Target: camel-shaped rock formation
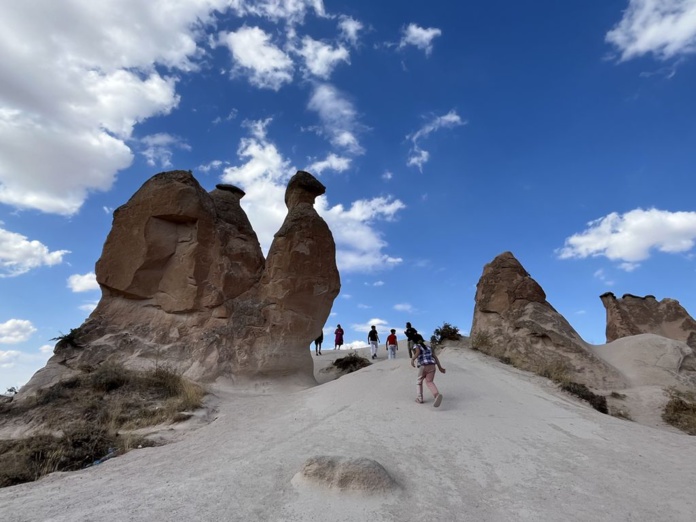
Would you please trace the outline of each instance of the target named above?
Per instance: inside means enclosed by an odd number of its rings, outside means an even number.
[[[232,185],[220,185],[208,194],[189,171],[173,171],[154,175],[114,215],[113,225],[96,266],[96,277],[103,293],[100,302],[84,324],[67,339],[59,342],[47,366],[36,374],[22,391],[24,395],[106,361],[120,362],[131,368],[147,368],[161,363],[197,381],[211,381],[223,375],[234,379],[290,377],[314,384],[313,363],[308,347],[322,329],[340,287],[333,235],[313,206],[316,197],[324,193],[326,188],[308,172],[299,171],[289,182],[285,196],[288,213],[264,260],[259,241],[239,201],[245,193]]]

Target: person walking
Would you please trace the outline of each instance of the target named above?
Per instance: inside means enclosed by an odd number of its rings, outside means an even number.
[[[315,339],[314,344],[315,342],[315,355],[321,355],[321,346],[323,342],[323,329],[319,336]]]
[[[404,333],[407,339],[407,343],[409,358],[412,358],[413,354],[413,348],[415,337],[418,333],[416,329],[412,327],[411,323],[407,321],[406,326]]]
[[[336,329],[334,333],[335,333],[335,350],[340,350],[343,343],[344,330],[342,329],[340,324],[338,324]]]
[[[441,365],[439,360],[430,347],[427,346],[422,336],[418,335],[414,341],[414,354],[411,360],[411,364],[414,368],[417,360],[418,364],[417,393],[416,402],[423,403],[423,380],[435,398],[433,407],[439,407],[443,399],[443,395],[439,391],[434,382],[436,367],[443,374],[447,371]]]
[[[386,341],[386,346],[388,354],[388,359],[396,359],[396,352],[398,349],[398,345],[396,333],[396,329],[391,329],[390,332],[391,332]]]
[[[375,326],[373,324],[368,334],[368,341],[371,349],[372,359],[377,359],[377,353],[379,341],[379,336]]]

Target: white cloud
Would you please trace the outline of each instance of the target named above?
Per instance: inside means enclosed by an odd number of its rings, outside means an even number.
[[[323,4],[323,0],[257,0],[253,1],[237,0],[231,0],[233,9],[240,15],[254,15],[269,19],[276,22],[282,20],[284,20],[291,24],[303,22],[306,15],[310,9],[320,18],[328,17]]]
[[[292,81],[294,69],[293,62],[289,56],[271,42],[271,37],[260,28],[243,26],[238,31],[220,34],[220,41],[228,47],[235,61],[234,71],[248,74],[250,83],[256,87],[271,89],[277,91],[285,84]]]
[[[240,186],[246,193],[241,203],[251,222],[261,244],[263,251],[267,253],[274,236],[284,219],[287,211],[284,201],[285,186],[295,170],[288,159],[284,158],[275,145],[267,138],[266,129],[273,119],[269,118],[265,120],[244,122],[252,136],[241,139],[237,152],[238,157],[246,162],[239,166],[232,166],[225,169],[221,178],[223,182]]]
[[[411,304],[407,303],[399,303],[393,306],[394,310],[401,312],[413,313],[415,310]]]
[[[428,56],[432,51],[432,41],[443,33],[441,30],[436,28],[423,28],[411,22],[406,28],[402,30],[402,37],[397,48],[403,48],[409,45],[412,45],[424,51]]]
[[[329,78],[336,66],[341,62],[350,63],[350,56],[348,50],[344,47],[340,45],[335,48],[328,44],[315,40],[306,35],[302,40],[302,47],[296,51],[304,60],[306,68],[312,75],[325,80]]]
[[[393,173],[389,171],[385,171],[382,175],[382,179],[383,179],[386,181],[388,181],[392,179],[393,177]]]
[[[555,251],[560,259],[595,257],[602,256],[614,261],[622,262],[618,267],[630,271],[637,268],[639,262],[649,258],[652,249],[667,253],[685,253],[693,248],[696,237],[696,212],[672,212],[653,209],[644,210],[639,208],[623,214],[612,213],[602,218],[589,222],[587,229],[566,239],[564,247]]]
[[[593,276],[604,283],[608,286],[612,286],[615,284],[614,281],[609,278],[606,274],[604,270],[605,269],[599,269],[594,272]]]
[[[226,168],[222,176],[222,181],[240,186],[247,194],[240,202],[251,222],[262,246],[262,250],[267,253],[274,235],[280,227],[287,213],[284,197],[287,182],[296,171],[267,136],[267,127],[273,120],[269,119],[245,123],[251,135],[242,139],[236,154],[247,163]],[[387,245],[375,227],[376,222],[393,220],[405,206],[400,200],[385,196],[356,201],[347,209],[340,205],[330,206],[326,197],[322,196],[316,199],[315,207],[331,228],[337,247],[337,262],[340,270],[353,271],[370,271],[394,266],[402,261],[383,252]]]
[[[660,59],[668,59],[681,54],[692,53],[696,51],[696,0],[629,0],[629,5],[621,20],[606,36],[606,40],[615,46],[620,52],[623,61],[651,53]]]
[[[358,34],[364,27],[361,22],[348,16],[343,15],[339,17],[339,21],[338,25],[341,34],[341,38],[347,41],[353,46],[357,46],[358,42]]]
[[[159,165],[162,168],[168,168],[172,166],[171,159],[173,155],[173,149],[176,148],[184,150],[191,150],[191,148],[182,138],[165,133],[158,133],[141,138],[140,141],[144,148],[141,153],[146,159],[148,165],[153,166]]]
[[[78,309],[85,312],[90,313],[97,307],[98,303],[97,301],[91,301],[93,302],[88,302],[78,306]]]
[[[71,275],[68,279],[68,287],[74,292],[84,292],[88,291],[99,290],[99,286],[97,282],[95,272],[91,272],[82,275],[78,274]]]
[[[384,281],[383,281],[380,280],[373,283],[373,286],[377,287],[382,286],[385,284]]]
[[[0,323],[0,344],[17,344],[27,341],[36,330],[36,329],[29,320],[11,319],[3,323]]]
[[[43,346],[39,347],[39,352],[45,354],[52,354],[54,349],[54,346],[52,345],[41,345]]]
[[[17,359],[21,356],[21,352],[14,350],[0,350],[0,368],[10,368],[14,366]]]
[[[383,330],[384,326],[388,325],[388,322],[382,319],[378,318],[373,318],[364,323],[358,324],[352,324],[351,327],[352,330],[358,332],[362,332],[366,334],[371,330],[371,326],[376,326],[378,331]]]
[[[352,103],[332,85],[324,83],[316,85],[308,104],[309,109],[317,112],[322,123],[323,131],[333,145],[355,155],[361,155],[364,151],[358,141],[356,134],[361,130],[361,126],[357,123],[357,115]]]
[[[356,306],[360,309],[370,309],[373,307],[361,303]]]
[[[220,160],[214,160],[204,165],[199,165],[196,170],[207,173],[211,170],[216,170],[220,169],[223,165],[228,163]]]
[[[137,124],[153,116],[167,114],[177,106],[179,99],[175,91],[175,71],[193,72],[202,53],[197,44],[204,26],[212,21],[214,10],[224,8],[227,0],[205,0],[169,3],[164,10],[160,2],[142,2],[138,0],[102,0],[97,10],[90,0],[74,0],[67,4],[46,0],[37,0],[30,2],[16,2],[4,9],[0,24],[3,58],[0,62],[0,170],[0,202],[20,208],[28,208],[65,215],[76,214],[91,191],[108,191],[114,183],[116,173],[132,164],[133,155],[127,143]],[[157,65],[166,67],[171,76],[158,73]]]
[[[16,276],[27,272],[32,269],[42,266],[51,266],[62,263],[64,255],[70,253],[68,250],[60,250],[51,252],[48,247],[36,240],[30,240],[25,236],[5,230],[0,227],[0,278]]]
[[[324,160],[315,161],[306,168],[307,171],[313,174],[320,175],[326,170],[332,170],[338,172],[343,172],[350,168],[351,160],[352,159],[340,156],[330,152]]]
[[[467,122],[462,120],[455,110],[451,110],[442,116],[437,116],[432,118],[422,127],[414,133],[406,136],[412,143],[412,147],[409,153],[409,157],[407,161],[407,166],[415,166],[422,172],[423,165],[429,160],[430,156],[429,152],[420,148],[420,142],[434,132],[444,128],[452,128],[466,124]]]

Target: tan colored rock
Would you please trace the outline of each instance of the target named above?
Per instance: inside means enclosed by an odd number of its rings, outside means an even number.
[[[387,493],[398,489],[398,485],[382,465],[373,459],[363,458],[350,458],[335,456],[316,456],[308,459],[303,466],[302,470],[293,477],[292,482],[295,486],[311,485],[333,490],[371,494]]]
[[[220,185],[208,194],[188,171],[174,171],[158,174],[146,182],[127,203],[115,211],[113,225],[95,269],[102,292],[102,299],[87,321],[75,332],[75,343],[60,342],[48,363],[22,391],[24,395],[108,360],[139,369],[163,363],[196,380],[212,380],[222,376],[236,378],[289,377],[313,384],[313,364],[308,346],[325,323],[340,286],[332,233],[313,207],[314,199],[326,190],[310,173],[298,172],[289,182],[285,198],[289,212],[269,251],[268,262],[264,258],[256,235],[239,202],[245,192],[231,185]]]
[[[643,297],[625,293],[619,300],[611,291],[599,296],[605,308],[607,321],[606,328],[607,343],[624,337],[650,333],[671,339],[684,342],[696,353],[696,322],[677,300],[668,298],[658,301],[651,294]],[[690,354],[684,358],[682,368],[689,371],[696,371],[696,355]]]
[[[473,344],[485,353],[498,357],[505,357],[512,360],[519,366],[542,374],[556,371],[564,367],[572,380],[598,389],[624,387],[624,381],[619,372],[593,355],[588,346],[563,316],[556,311],[546,299],[544,291],[510,252],[504,252],[484,267],[483,273],[477,285],[474,314],[470,336]],[[478,343],[484,336],[488,342]]]

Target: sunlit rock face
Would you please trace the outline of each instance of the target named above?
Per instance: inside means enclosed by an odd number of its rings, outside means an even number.
[[[563,316],[547,301],[545,292],[509,251],[499,255],[490,263],[485,266],[477,287],[471,334],[472,344],[485,338],[477,347],[482,351],[498,357],[504,357],[514,360],[517,365],[535,371],[565,368],[573,380],[596,388],[623,387],[623,379],[617,371],[593,355],[584,341]]]
[[[196,380],[213,380],[223,375],[233,378],[288,377],[313,383],[313,364],[308,346],[321,330],[340,288],[333,235],[314,207],[315,198],[325,192],[325,187],[309,173],[299,171],[289,182],[284,199],[289,210],[265,260],[257,237],[240,203],[245,192],[231,185],[220,185],[208,194],[189,171],[173,171],[157,174],[145,183],[125,205],[115,210],[113,224],[96,267],[96,275],[103,294],[98,306],[72,339],[57,343],[54,355],[21,392],[26,393],[109,360],[121,362],[130,367],[150,367],[164,364]]]
[[[666,298],[660,301],[651,295],[642,297],[629,294],[624,294],[619,300],[611,291],[599,296],[606,310],[606,331],[607,343],[625,337],[649,333],[675,340],[685,342],[691,349],[696,351],[696,322],[677,300]],[[696,357],[688,354],[683,363],[688,370],[696,370]]]

